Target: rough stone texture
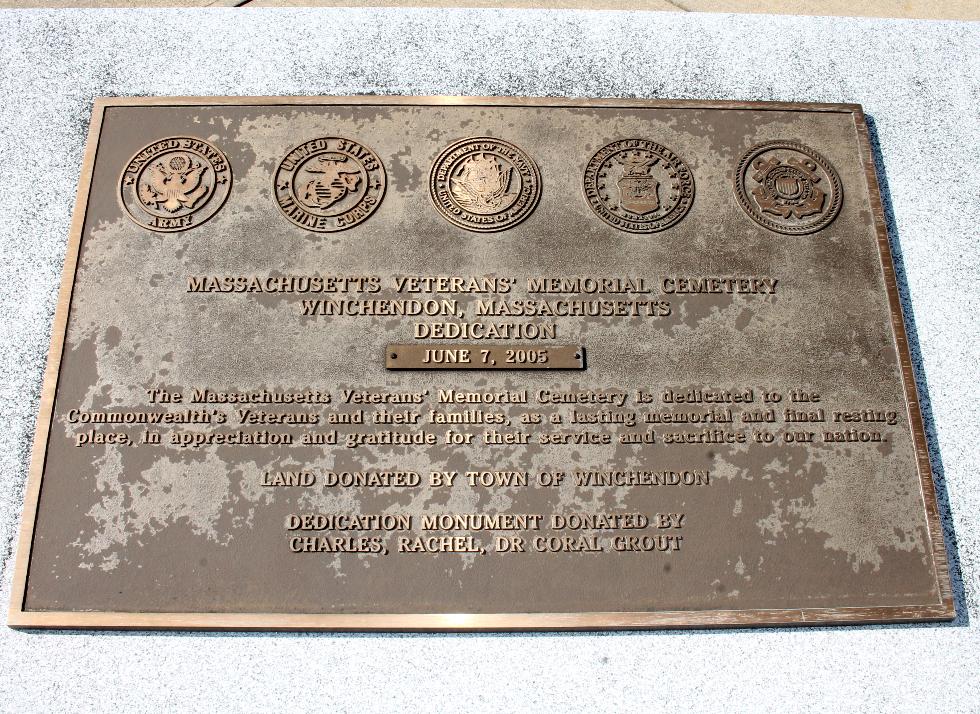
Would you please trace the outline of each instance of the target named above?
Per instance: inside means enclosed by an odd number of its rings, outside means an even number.
[[[451,7],[455,6],[478,7],[501,7],[554,9],[637,10],[658,10],[696,12],[765,13],[792,15],[807,15],[910,18],[967,20],[980,18],[980,7],[972,0],[869,0],[859,3],[847,0],[412,0],[372,0],[363,4],[390,7]],[[350,0],[247,0],[238,4],[251,8],[266,7],[351,6]],[[164,0],[143,0],[149,5],[162,5]],[[54,4],[60,0],[33,0],[48,5]],[[20,3],[24,0],[0,0]]]
[[[521,11],[365,10],[76,11],[0,13],[0,166],[0,192],[9,208],[0,229],[0,401],[0,530],[3,618],[9,593],[12,544],[19,517],[39,389],[92,96],[127,94],[348,94],[363,93],[684,97],[861,102],[873,120],[880,170],[931,446],[960,616],[952,625],[676,633],[456,635],[353,635],[58,633],[0,631],[0,708],[7,710],[266,710],[289,708],[441,710],[462,702],[471,710],[564,710],[575,706],[617,711],[627,697],[645,710],[673,706],[788,711],[827,707],[881,711],[972,710],[980,699],[976,665],[980,642],[980,524],[980,490],[971,468],[975,456],[978,292],[978,124],[980,27],[971,24],[734,16]]]
[[[164,8],[168,7],[191,8],[218,7],[235,7],[245,4],[249,0],[0,0],[0,8],[16,8],[25,9],[48,8]],[[883,0],[890,3],[895,0]],[[945,14],[936,16],[945,18]],[[954,3],[960,0],[949,0]]]
[[[252,8],[277,7],[348,7],[361,5],[375,7],[434,7],[570,9],[595,10],[754,13],[767,13],[789,15],[805,15],[969,20],[980,19],[980,5],[973,0],[865,0],[858,4],[850,0],[363,0],[359,3],[355,0],[0,0],[0,8],[89,7],[151,8],[158,7],[231,7],[236,6]]]
[[[176,7],[181,8],[226,7],[237,7],[241,0],[0,0],[0,8],[34,9],[41,8],[139,8],[143,7],[154,8]],[[937,16],[945,18],[945,14]]]

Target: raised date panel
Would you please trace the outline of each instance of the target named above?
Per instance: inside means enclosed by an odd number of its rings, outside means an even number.
[[[654,627],[930,620],[953,617],[945,553],[892,263],[863,115],[852,105],[370,97],[366,98],[113,99],[96,102],[47,369],[15,574],[10,623],[17,626],[321,629],[477,629]]]

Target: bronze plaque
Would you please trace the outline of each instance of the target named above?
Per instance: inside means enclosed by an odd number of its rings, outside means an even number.
[[[16,566],[10,622],[13,626],[271,629],[581,629],[941,620],[954,616],[943,540],[896,284],[864,118],[860,106],[726,102],[353,97],[100,99],[95,106],[46,371]]]

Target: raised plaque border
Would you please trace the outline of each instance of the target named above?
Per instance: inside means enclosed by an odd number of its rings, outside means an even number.
[[[8,625],[17,628],[285,631],[488,631],[657,629],[921,622],[952,620],[956,614],[950,583],[947,555],[901,304],[865,116],[861,104],[670,100],[420,96],[362,96],[240,97],[95,97],[43,380],[14,569]],[[426,106],[599,107],[821,112],[849,114],[853,117],[868,190],[904,390],[940,598],[935,604],[910,606],[630,612],[530,613],[395,613],[373,614],[181,613],[78,611],[25,611],[25,591],[47,445],[95,159],[106,107],[241,105],[246,106],[325,106],[350,104],[376,106]]]

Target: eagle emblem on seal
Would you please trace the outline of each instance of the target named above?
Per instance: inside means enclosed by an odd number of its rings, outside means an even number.
[[[184,153],[179,153],[152,164],[142,177],[139,187],[139,196],[144,205],[171,213],[175,213],[183,209],[193,209],[198,202],[209,193],[209,188],[201,182],[207,167],[201,162]]]
[[[466,160],[456,173],[450,178],[450,192],[459,205],[467,209],[482,213],[493,211],[501,207],[508,194],[514,168],[502,168],[495,158],[485,153],[479,153]]]

